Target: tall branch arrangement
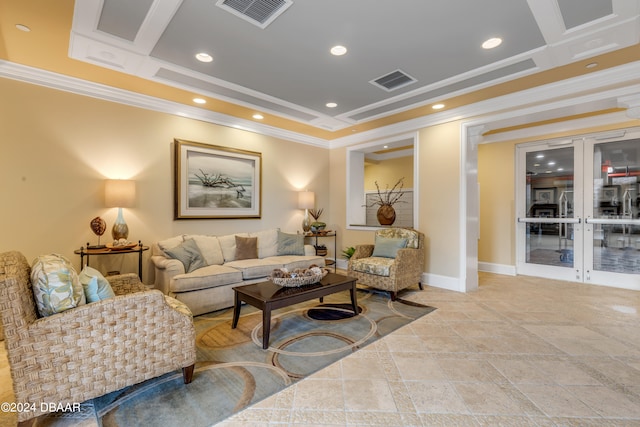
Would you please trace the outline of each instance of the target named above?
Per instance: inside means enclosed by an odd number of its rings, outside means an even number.
[[[378,200],[373,201],[370,205],[367,205],[367,207],[371,207],[377,205],[381,206],[386,205],[392,206],[397,202],[403,203],[406,201],[399,200],[405,193],[402,191],[404,183],[404,177],[401,177],[390,190],[388,185],[386,186],[384,191],[381,191],[379,185],[377,181],[375,181],[377,192]]]

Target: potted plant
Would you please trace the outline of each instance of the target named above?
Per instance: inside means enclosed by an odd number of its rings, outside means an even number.
[[[349,247],[348,247],[342,251],[342,257],[348,260],[350,259],[355,252],[355,247],[351,247],[353,246]]]
[[[396,214],[393,205],[397,203],[406,203],[400,199],[404,194],[403,190],[404,181],[404,177],[401,177],[390,190],[387,184],[385,191],[381,191],[377,181],[375,183],[377,190],[377,200],[375,200],[370,204],[365,206],[372,207],[378,204],[377,219],[381,225],[391,225],[395,222]]]
[[[322,207],[318,209],[311,209],[310,208],[309,213],[314,219],[314,223],[313,221],[310,225],[311,230],[314,234],[322,230],[326,227],[326,223],[318,221],[319,218],[323,212],[323,211]]]

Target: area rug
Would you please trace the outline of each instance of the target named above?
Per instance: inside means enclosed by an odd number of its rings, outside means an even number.
[[[106,427],[153,425],[179,425],[185,427],[210,426],[259,401],[422,316],[436,309],[401,299],[391,302],[387,293],[358,287],[358,305],[360,314],[355,317],[350,305],[348,291],[325,297],[323,304],[317,300],[299,304],[272,312],[270,347],[266,350],[262,349],[261,311],[247,305],[243,305],[237,329],[231,329],[232,309],[207,314],[195,317],[197,340],[197,360],[193,383],[183,385],[181,372],[177,371],[87,402],[87,406],[92,406],[99,425]],[[75,425],[73,418],[58,419],[55,425]],[[56,417],[51,415],[39,418]]]

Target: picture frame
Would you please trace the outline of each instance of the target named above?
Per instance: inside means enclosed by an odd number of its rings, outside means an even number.
[[[602,192],[600,202],[610,206],[618,204],[620,201],[620,185],[606,185],[602,187]]]
[[[547,188],[533,188],[534,194],[534,204],[556,204],[555,196],[556,188],[554,187]]]
[[[178,139],[174,139],[174,200],[175,204],[174,219],[216,219],[261,218],[261,187],[262,153]]]

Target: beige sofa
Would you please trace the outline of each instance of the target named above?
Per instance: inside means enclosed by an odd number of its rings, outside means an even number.
[[[155,268],[155,288],[187,305],[194,315],[205,313],[233,306],[234,298],[232,287],[262,281],[276,268],[286,268],[290,270],[298,268],[307,268],[312,265],[324,266],[325,262],[324,258],[316,255],[313,245],[304,245],[303,236],[290,233],[282,233],[277,228],[251,233],[241,233],[221,236],[201,235],[180,235],[153,244],[151,250],[151,259]],[[192,251],[194,242],[198,253],[195,260],[188,256],[196,265],[191,271],[187,271],[187,263],[175,258],[176,252]],[[248,242],[256,242],[257,257],[241,259],[247,254],[239,254],[238,241],[241,246]],[[292,247],[291,241],[296,241]]]

